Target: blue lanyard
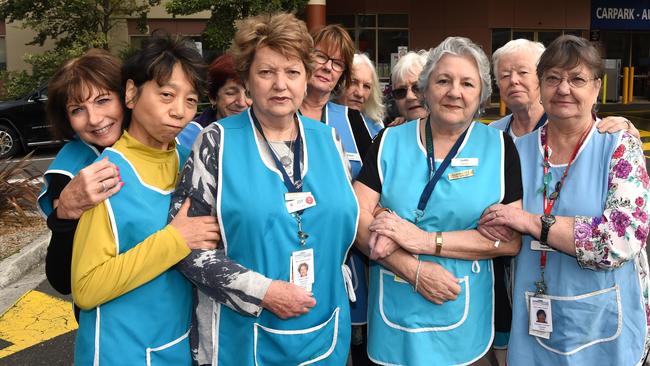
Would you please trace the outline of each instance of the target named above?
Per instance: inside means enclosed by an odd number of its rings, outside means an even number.
[[[537,123],[535,127],[531,132],[538,130],[538,129],[544,125],[547,119],[547,116],[545,112],[541,117],[539,121]],[[506,134],[510,135],[511,124],[513,119],[513,115],[511,115],[507,125],[505,131]]]
[[[270,145],[254,112],[253,107],[250,110],[253,121],[256,128],[263,138],[269,150],[277,168],[282,175],[284,184],[289,192],[302,192],[302,186],[300,164],[302,153],[302,146],[300,129],[298,126],[297,136],[293,148],[293,176],[295,180],[295,184],[288,175],[284,167],[273,151]]]
[[[427,152],[427,156],[430,180],[425,187],[420,197],[416,212],[416,217],[415,222],[417,223],[423,215],[429,199],[438,181],[451,162],[452,158],[457,154],[460,147],[466,136],[469,127],[461,134],[451,149],[447,154],[440,166],[436,170],[435,165],[434,148],[432,134],[432,129],[429,116],[426,123],[425,130]]]

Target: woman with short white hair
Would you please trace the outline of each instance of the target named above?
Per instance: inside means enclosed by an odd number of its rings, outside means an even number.
[[[516,234],[509,239],[495,244],[476,230],[478,218],[492,201],[521,208],[521,180],[518,154],[511,139],[501,132],[475,121],[491,93],[489,61],[479,46],[464,37],[449,37],[430,52],[417,84],[430,115],[382,131],[373,142],[354,187],[359,201],[360,217],[356,245],[371,257],[369,309],[369,358],[381,364],[426,365],[491,364],[493,355],[489,350],[493,337],[493,321],[494,303],[492,257],[517,254],[521,238]]]
[[[395,101],[400,116],[388,125],[394,126],[408,121],[425,117],[427,113],[421,102],[419,93],[418,82],[418,78],[427,60],[428,51],[424,50],[418,51],[411,51],[399,59],[391,71],[391,78],[392,88],[391,95]]]

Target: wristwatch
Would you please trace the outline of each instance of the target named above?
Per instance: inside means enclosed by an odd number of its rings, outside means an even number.
[[[550,227],[556,222],[556,219],[554,215],[550,214],[545,214],[540,217],[541,224],[541,228],[540,243],[546,245],[547,245],[547,240]]]

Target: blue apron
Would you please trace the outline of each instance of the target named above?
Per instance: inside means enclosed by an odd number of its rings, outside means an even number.
[[[191,365],[191,355],[188,337],[192,310],[192,294],[191,285],[181,273],[174,269],[169,269],[154,279],[118,297],[91,310],[81,311],[75,347],[75,365]],[[172,191],[163,191],[143,183],[129,161],[117,150],[106,148],[100,157],[108,156],[110,161],[118,166],[125,185],[118,193],[105,201],[120,254],[129,250],[152,234],[166,226]],[[179,151],[179,169],[187,158],[187,151]]]
[[[362,117],[371,137],[374,139],[375,136],[384,128],[382,124],[373,120],[364,114],[362,112]]]
[[[461,260],[425,255],[420,255],[419,260],[438,263],[458,278],[461,291],[456,300],[437,305],[426,300],[407,283],[379,264],[372,262],[370,272],[369,325],[369,357],[375,362],[383,364],[418,365],[446,365],[469,364],[483,356],[491,344],[493,336],[493,273],[491,260]],[[504,194],[503,161],[504,148],[502,132],[473,121],[456,157],[462,158],[479,158],[479,165],[472,167],[448,166],[432,194],[424,215],[417,224],[421,229],[431,232],[475,229],[478,221],[485,208],[502,200]],[[423,119],[387,129],[383,135],[378,160],[382,182],[381,204],[412,223],[415,219],[415,212],[422,191],[429,179],[426,151],[420,142],[419,124],[427,121]],[[448,173],[473,169],[474,176],[455,180],[448,180]]]
[[[290,257],[294,251],[313,248],[314,258],[315,282],[312,289],[317,305],[304,315],[284,321],[265,309],[258,318],[242,316],[224,306],[215,304],[213,331],[215,345],[213,362],[223,365],[293,365],[317,362],[326,365],[344,365],[347,359],[350,341],[350,314],[342,267],[348,251],[355,238],[358,215],[358,206],[335,143],[332,129],[320,123],[300,116],[300,125],[304,143],[303,192],[313,192],[317,205],[305,210],[302,215],[303,230],[310,235],[304,247],[300,245],[297,235],[297,223],[285,207],[284,195],[287,190],[275,166],[265,164],[260,154],[265,145],[258,145],[249,111],[220,121],[222,154],[219,159],[219,187],[217,199],[217,214],[222,225],[222,236],[228,256],[248,268],[273,279],[289,281]]]
[[[82,169],[93,163],[100,154],[97,149],[75,136],[75,138],[64,145],[48,168],[44,175],[44,183],[38,198],[38,207],[40,212],[46,217],[50,215],[53,210],[53,200],[48,188],[52,174],[62,174],[68,176],[71,180]]]
[[[596,271],[581,268],[575,257],[558,252],[548,252],[545,275],[548,296],[551,300],[553,331],[548,340],[528,335],[529,318],[527,305],[536,288],[534,282],[540,279],[540,253],[531,249],[532,236],[524,236],[521,250],[515,260],[515,267],[512,329],[508,353],[508,365],[636,365],[643,355],[646,326],[645,316],[638,278],[633,260],[616,269]],[[608,187],[608,177],[611,158],[620,141],[620,134],[599,134],[594,126],[569,171],[552,214],[559,216],[587,216],[598,217],[602,215]],[[524,191],[524,210],[536,214],[543,213],[542,193],[537,191],[542,185],[542,150],[539,131],[522,137],[516,143],[522,163],[522,176]],[[564,171],[565,166],[551,166],[550,171],[553,177],[550,186],[554,187]]]
[[[348,107],[337,104],[332,102],[328,102],[325,107],[326,111],[325,116],[325,123],[335,129],[341,140],[342,145],[350,163],[352,172],[352,177],[356,177],[361,169],[362,163],[362,157],[359,152],[348,117]]]
[[[192,120],[175,138],[177,145],[184,146],[186,149],[191,150],[195,140],[202,130],[204,128],[200,124]]]

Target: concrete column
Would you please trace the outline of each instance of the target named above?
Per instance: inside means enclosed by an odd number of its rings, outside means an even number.
[[[309,0],[309,1],[306,7],[306,21],[308,29],[310,32],[326,25],[326,0]]]

